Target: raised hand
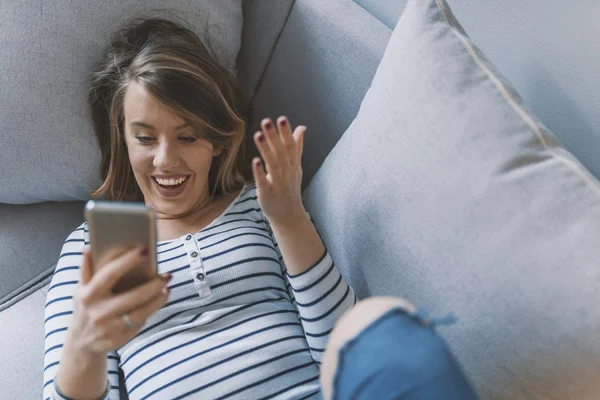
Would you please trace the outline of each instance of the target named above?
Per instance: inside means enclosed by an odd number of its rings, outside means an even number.
[[[271,225],[286,226],[306,216],[301,197],[301,186],[302,176],[301,159],[303,148],[304,134],[306,130],[306,126],[299,126],[292,132],[291,124],[285,116],[280,116],[277,120],[277,127],[268,117],[261,122],[262,130],[255,133],[254,140],[261,156],[264,160],[266,171],[260,158],[254,158],[252,162],[252,169],[257,188],[257,199],[262,210]]]

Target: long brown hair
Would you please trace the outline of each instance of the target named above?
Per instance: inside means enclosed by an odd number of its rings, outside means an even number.
[[[211,196],[229,194],[240,188],[248,179],[248,168],[245,161],[245,133],[248,108],[243,89],[231,72],[217,62],[215,58],[194,32],[178,23],[160,18],[139,17],[130,20],[111,35],[109,47],[104,57],[92,73],[88,101],[93,127],[102,153],[100,171],[103,185],[89,193],[94,199],[104,195],[106,200],[123,201],[143,201],[143,195],[135,179],[126,148],[124,134],[124,98],[128,85],[135,80],[176,115],[192,125],[198,137],[208,140],[217,149],[222,149],[220,155],[214,158],[210,169],[208,182]]]

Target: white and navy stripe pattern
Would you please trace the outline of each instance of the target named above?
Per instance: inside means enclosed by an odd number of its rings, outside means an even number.
[[[199,232],[157,244],[159,273],[171,272],[173,277],[169,284],[170,291],[167,303],[146,321],[135,338],[117,351],[108,355],[108,374],[110,389],[105,398],[119,399],[119,367],[123,370],[129,399],[167,399],[194,398],[217,399],[260,399],[264,398],[293,399],[316,398],[319,388],[319,366],[329,334],[338,318],[357,301],[353,290],[346,284],[327,251],[307,272],[294,276],[288,275],[274,236],[258,204],[255,184],[247,184],[226,210],[209,225]],[[66,331],[72,316],[72,296],[80,275],[83,247],[89,245],[88,225],[84,223],[70,235],[64,244],[48,293],[45,311],[45,342],[44,399],[61,399],[53,384]]]

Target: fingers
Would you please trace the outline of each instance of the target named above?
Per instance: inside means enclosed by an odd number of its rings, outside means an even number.
[[[284,173],[285,169],[289,166],[295,167],[299,165],[303,150],[304,135],[306,130],[306,126],[298,126],[292,134],[291,125],[286,116],[280,116],[277,120],[277,129],[270,119],[266,118],[262,120],[261,125],[262,130],[255,133],[254,137],[255,143],[264,161],[266,172],[270,177],[269,179],[274,180],[281,178]],[[261,171],[262,167],[255,158],[252,165],[255,181],[262,179]]]
[[[166,291],[162,291],[156,296],[149,301],[132,311],[128,312],[128,315],[130,319],[134,324],[136,328],[135,331],[137,332],[141,326],[145,324],[146,320],[159,309],[164,306],[168,298],[168,290],[164,290]],[[127,329],[123,320],[123,314],[120,314],[115,320],[117,324],[119,324],[121,330]]]
[[[293,165],[296,165],[296,144],[291,129],[291,125],[288,120],[286,116],[280,116],[277,120],[277,122],[280,134],[279,136],[287,157]]]
[[[140,247],[135,247],[127,251],[119,257],[114,258],[100,266],[90,283],[91,287],[90,290],[95,293],[105,293],[111,290],[118,280],[132,270],[142,262],[146,261],[148,250]]]
[[[154,279],[126,292],[110,298],[106,304],[106,316],[119,316],[125,313],[138,308],[151,300],[156,296],[160,294],[163,289],[167,287],[167,284],[171,278],[170,274]]]
[[[140,307],[132,313],[130,317],[134,323],[138,326],[143,325],[148,317],[149,317],[153,314],[165,304],[168,298],[168,291],[161,291],[159,295],[144,305]]]
[[[281,135],[278,133],[274,123],[269,118],[265,118],[261,123],[262,131],[266,138],[266,142],[276,160],[281,166],[285,166],[285,162],[289,162],[288,157],[284,150],[284,147],[282,142]]]
[[[298,126],[295,130],[293,134],[293,137],[295,141],[295,152],[296,162],[299,163],[301,162],[302,154],[303,152],[304,138],[306,130],[306,126]]]
[[[168,298],[168,290],[164,291],[159,291],[158,294],[145,303],[140,305],[135,309],[116,314],[111,318],[108,326],[106,326],[106,331],[111,332],[117,332],[128,331],[131,333],[138,332],[140,328],[144,325],[147,319],[151,316],[159,309],[164,306]],[[135,329],[128,330],[124,321],[123,316],[126,312],[129,317],[130,321],[135,325]]]
[[[273,178],[279,175],[280,170],[280,166],[276,159],[275,155],[268,144],[266,137],[264,133],[259,131],[254,136],[255,143],[258,149],[260,154],[264,160],[266,165],[265,166],[267,171],[271,176]]]
[[[252,162],[252,168],[254,179],[259,190],[266,187],[267,181],[266,173],[263,167],[262,161],[258,158],[254,158]]]
[[[83,260],[81,270],[81,277],[80,282],[84,285],[90,282],[93,274],[93,263],[91,255],[90,247],[84,247],[83,254]]]

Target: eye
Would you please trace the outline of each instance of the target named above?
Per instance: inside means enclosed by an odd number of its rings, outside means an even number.
[[[197,139],[194,137],[181,137],[178,139],[185,141],[183,142],[191,143],[195,142]]]
[[[146,136],[136,136],[136,139],[142,143],[147,143],[154,139],[153,138]]]

